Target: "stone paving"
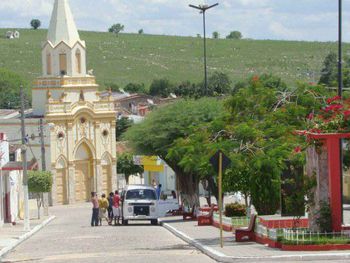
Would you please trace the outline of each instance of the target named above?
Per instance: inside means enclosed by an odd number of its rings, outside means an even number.
[[[108,226],[105,221],[102,227],[90,227],[91,204],[81,204],[79,205],[52,207],[49,214],[55,215],[56,219],[32,237],[20,245],[3,259],[3,262],[79,262],[87,263],[92,262],[107,262],[180,262],[184,263],[197,262],[205,263],[214,261],[194,248],[172,234],[161,226],[152,226],[147,222],[142,222],[130,223],[129,226]]]
[[[173,217],[171,218],[163,218],[162,222],[166,223],[172,227],[190,237],[205,246],[207,246],[224,255],[234,257],[251,259],[255,257],[259,258],[259,262],[265,258],[268,262],[268,258],[282,256],[283,258],[285,255],[287,260],[288,256],[311,255],[327,255],[327,260],[329,255],[343,254],[346,253],[350,256],[350,251],[334,251],[312,252],[296,252],[282,251],[278,249],[273,249],[263,245],[252,242],[236,243],[232,232],[224,232],[224,248],[220,248],[219,235],[219,229],[212,226],[198,226],[196,221],[184,221],[179,217]],[[346,262],[350,262],[349,258]]]
[[[17,242],[20,237],[27,233],[27,231],[24,231],[24,220],[20,220],[16,222],[16,225],[9,224],[7,223],[3,225],[4,226],[0,228],[0,251],[4,248],[12,244]],[[37,219],[37,211],[36,204],[34,200],[31,200],[30,205],[30,228],[32,229],[39,225],[50,217],[47,216],[43,216],[42,215],[40,219]]]

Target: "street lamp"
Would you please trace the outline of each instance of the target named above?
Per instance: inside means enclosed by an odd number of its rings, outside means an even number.
[[[203,34],[204,42],[204,66],[205,84],[205,95],[207,95],[208,89],[208,84],[207,69],[207,65],[206,46],[206,27],[205,12],[210,9],[214,7],[219,5],[219,3],[215,3],[217,4],[209,5],[211,6],[205,4],[196,6],[191,4],[188,6],[195,9],[200,10],[200,14],[203,14],[203,26],[204,36]]]
[[[342,68],[342,0],[339,0],[338,9],[339,14],[338,17],[338,95],[341,96],[342,96],[343,83]]]

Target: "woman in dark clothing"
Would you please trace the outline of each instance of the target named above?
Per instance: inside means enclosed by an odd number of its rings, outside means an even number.
[[[113,205],[114,194],[112,191],[109,195],[108,200],[109,204],[108,209],[108,216],[110,223],[110,225],[113,219],[113,207],[112,209]]]

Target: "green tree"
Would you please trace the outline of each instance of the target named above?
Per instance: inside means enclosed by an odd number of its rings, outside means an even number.
[[[149,94],[153,96],[168,97],[169,95],[173,90],[173,86],[171,82],[167,79],[163,78],[164,79],[155,79],[151,84],[149,90]]]
[[[107,30],[111,33],[114,33],[117,37],[118,35],[118,34],[123,31],[124,31],[124,25],[123,25],[119,23],[113,25]]]
[[[218,39],[219,37],[219,32],[215,31],[212,33],[213,40],[214,39]]]
[[[143,29],[139,29],[138,32],[139,36],[140,35],[144,34],[144,30]]]
[[[338,58],[335,52],[330,52],[326,57],[323,63],[323,67],[321,71],[321,76],[319,82],[321,84],[323,84],[329,86],[333,86],[333,87],[337,86],[338,81],[337,80],[338,73],[337,62]]]
[[[41,25],[41,21],[38,19],[32,19],[30,23],[31,27],[35,30],[39,28]]]
[[[226,39],[242,39],[243,36],[241,32],[237,31],[231,31],[229,35],[226,36]]]
[[[43,171],[30,171],[28,174],[28,186],[29,192],[33,193],[36,195],[38,212],[38,219],[40,219],[40,208],[43,204],[43,193],[47,193],[51,191],[53,180],[51,172]]]
[[[220,72],[215,72],[209,77],[208,82],[209,95],[214,96],[231,93],[230,92],[232,88],[232,83],[228,76],[224,73]]]
[[[133,122],[133,121],[126,117],[121,117],[121,118],[117,120],[116,133],[116,139],[117,141],[121,141],[121,139],[122,135],[126,132],[128,128],[132,126]]]
[[[120,92],[120,88],[119,85],[118,85],[115,83],[106,83],[105,86],[109,88],[107,89],[111,89],[112,92]]]
[[[197,89],[196,84],[192,83],[189,81],[184,81],[174,87],[173,91],[175,95],[182,97],[186,97],[193,98],[195,97],[195,94]]]
[[[144,84],[143,83],[141,84],[134,83],[130,83],[128,84],[124,87],[124,91],[132,93],[146,94],[147,92]]]
[[[213,121],[222,113],[222,102],[213,98],[205,98],[198,100],[180,100],[156,110],[149,114],[142,123],[133,125],[125,134],[125,138],[130,144],[137,154],[152,155],[158,156],[162,159],[175,171],[179,185],[180,190],[183,196],[187,199],[191,206],[195,204],[199,206],[198,187],[199,182],[202,177],[196,168],[192,169],[187,169],[190,165],[183,166],[181,162],[185,162],[182,158],[181,152],[183,148],[177,147],[175,145],[176,140],[186,138],[195,131],[197,127]]]
[[[129,153],[123,153],[122,155],[117,158],[117,171],[119,174],[123,174],[125,175],[125,179],[127,184],[129,183],[129,178],[131,175],[142,174],[144,171],[143,167],[138,165],[135,165],[133,161],[133,155]]]
[[[186,136],[177,139],[169,150],[168,158],[177,161],[180,167],[189,173],[200,174],[199,178],[208,180],[213,194],[217,197],[215,181],[216,175],[209,163],[209,157],[219,149],[223,150],[230,158],[232,162],[231,166],[225,171],[223,185],[225,191],[234,192],[240,191],[244,194],[247,206],[249,196],[260,214],[268,214],[275,213],[280,204],[280,176],[287,166],[288,160],[302,165],[304,158],[294,154],[294,149],[298,144],[303,144],[303,140],[290,132],[294,130],[306,128],[306,116],[311,112],[319,108],[327,91],[319,86],[313,86],[301,85],[294,89],[288,89],[280,79],[270,75],[264,75],[260,77],[254,77],[248,81],[244,89],[240,89],[225,102],[225,109],[214,119],[208,123],[198,123],[194,129]]]
[[[16,109],[20,107],[20,86],[23,85],[25,93],[26,108],[30,106],[31,99],[29,94],[29,86],[26,81],[24,81],[22,77],[15,73],[3,68],[0,68],[0,108],[5,109]]]
[[[326,57],[323,63],[323,67],[321,71],[321,78],[320,76],[319,84],[321,84],[325,85],[329,87],[337,87],[338,85],[338,58],[336,53],[334,52],[330,52]],[[343,87],[350,87],[350,56],[344,56],[343,61],[344,59],[343,68]]]
[[[231,169],[225,178],[225,186],[241,188],[246,185],[241,191],[248,193],[259,214],[274,214],[279,207],[280,195],[280,176],[286,168],[286,162],[290,161],[301,164],[304,159],[297,157],[293,150],[297,145],[303,145],[304,141],[290,132],[292,131],[306,128],[308,114],[318,110],[327,92],[323,87],[317,86],[300,85],[294,89],[281,89],[281,85],[269,85],[272,78],[265,78],[254,77],[249,82],[248,86],[238,91],[225,104],[230,113],[227,123],[226,131],[232,141],[230,148],[236,151],[231,153],[231,158],[237,160],[236,164],[239,169]],[[244,184],[231,185],[234,180]]]

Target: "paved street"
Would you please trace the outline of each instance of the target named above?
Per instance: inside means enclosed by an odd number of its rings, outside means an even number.
[[[105,222],[103,227],[90,227],[90,204],[62,207],[56,207],[51,209],[50,213],[58,217],[42,230],[31,238],[23,243],[12,252],[6,256],[3,262],[82,262],[86,263],[93,262],[177,262],[198,262],[205,263],[214,261],[209,258],[174,236],[165,229],[160,226],[153,226],[142,223],[134,225],[115,227],[107,226]]]

